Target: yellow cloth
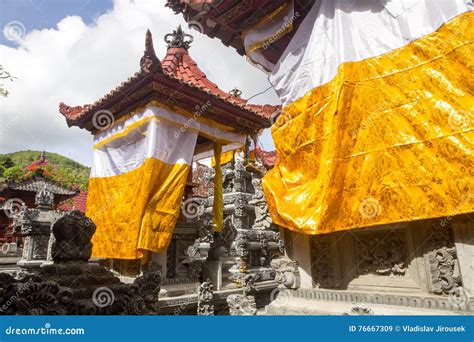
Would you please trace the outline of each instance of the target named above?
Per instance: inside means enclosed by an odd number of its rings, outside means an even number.
[[[234,157],[235,150],[230,150],[232,151],[228,151],[221,154],[220,158],[221,162],[221,166],[226,164],[232,161]],[[212,156],[211,159],[211,166],[214,167],[215,167],[216,163],[215,156]],[[240,148],[239,150],[236,151],[240,151]]]
[[[220,232],[222,228],[223,222],[223,181],[221,165],[221,158],[222,146],[218,143],[214,143],[215,172],[214,183],[214,189],[213,208],[212,212],[213,216],[212,223],[213,221],[215,231]]]
[[[474,211],[474,165],[472,156],[474,136],[473,129],[474,94],[473,57],[474,13],[466,13],[457,17],[436,31],[409,44],[386,54],[361,61],[341,64],[336,77],[328,83],[312,90],[298,100],[285,107],[281,115],[290,120],[278,120],[271,130],[279,156],[274,168],[264,177],[263,185],[274,222],[298,232],[318,234],[376,225],[453,215]]]
[[[169,244],[178,215],[186,181],[190,166],[186,164],[180,164],[170,165],[153,158],[149,158],[139,167],[129,172],[112,177],[96,178],[90,178],[86,215],[92,219],[97,226],[97,230],[92,239],[94,257],[100,257],[126,259],[136,259],[142,257],[144,250],[159,252],[163,251]]]

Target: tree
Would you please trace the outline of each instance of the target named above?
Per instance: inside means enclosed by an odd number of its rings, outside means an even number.
[[[20,167],[15,165],[15,166],[9,168],[5,170],[3,176],[8,180],[17,180],[20,178],[21,178],[24,173],[24,172]]]
[[[12,76],[9,72],[4,69],[2,65],[0,65],[0,79],[3,80],[8,80],[12,81],[17,77]],[[0,95],[5,97],[8,96],[8,91],[4,86],[3,84],[0,84]]]
[[[0,166],[1,166],[5,169],[15,166],[15,164],[13,160],[9,157],[4,155],[0,155]]]

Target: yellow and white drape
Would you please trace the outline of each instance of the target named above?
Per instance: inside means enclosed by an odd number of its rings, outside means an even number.
[[[251,27],[242,32],[242,38],[247,56],[251,63],[261,66],[267,72],[273,70],[274,64],[266,59],[263,53],[268,47],[289,33],[293,30],[293,22],[298,18],[299,14],[294,12],[294,2],[291,0],[277,7],[272,13],[263,17],[261,20]]]
[[[263,185],[274,222],[298,232],[317,234],[368,226],[459,214],[474,211],[473,129],[474,86],[474,14],[469,11],[468,1],[404,0],[390,1],[318,0],[302,23],[269,78],[285,106],[272,131],[279,158],[273,170],[264,177]]]
[[[169,108],[154,101],[145,107],[127,115],[108,129],[95,135],[94,140],[94,157],[89,186],[86,214],[95,222],[97,228],[92,240],[93,244],[93,255],[97,257],[128,259],[142,258],[144,250],[161,252],[168,246],[177,219],[187,178],[192,162],[198,134],[205,136],[214,141],[218,146],[228,144],[244,144],[246,136],[232,132],[232,128],[223,126],[216,123]]]

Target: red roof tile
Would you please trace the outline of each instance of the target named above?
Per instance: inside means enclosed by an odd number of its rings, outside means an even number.
[[[80,193],[74,197],[71,198],[60,203],[57,208],[64,211],[71,210],[78,210],[84,213],[86,209],[87,191],[80,191]]]
[[[177,80],[193,88],[196,88],[222,100],[240,108],[255,115],[268,119],[281,108],[279,106],[265,105],[247,104],[247,100],[232,95],[222,90],[214,83],[208,79],[205,73],[201,71],[194,60],[190,56],[186,46],[175,47],[169,46],[166,55],[157,69],[171,79]],[[122,91],[126,88],[145,75],[142,68],[141,72],[137,73],[133,76],[93,104],[73,107],[68,106],[61,102],[59,107],[61,113],[67,118],[68,122],[73,122],[81,118],[86,112],[90,111],[104,103],[117,93]],[[151,40],[151,34],[148,30],[146,38],[146,46],[145,55],[155,58]]]
[[[277,151],[265,151],[258,147],[257,146],[256,151],[256,152],[258,156],[262,161],[264,165],[267,169],[269,169],[273,167],[277,159],[278,155],[277,156]]]

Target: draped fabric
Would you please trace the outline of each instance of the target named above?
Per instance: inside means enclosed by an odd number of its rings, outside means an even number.
[[[226,143],[234,144],[244,142],[245,136],[232,132],[232,128],[202,120],[190,120],[188,116],[174,112],[156,101],[118,120],[111,128],[97,134],[94,138],[94,158],[89,185],[86,213],[95,223],[97,228],[92,240],[93,244],[93,255],[97,257],[127,259],[136,259],[142,257],[146,251],[160,252],[166,249],[172,237],[173,230],[177,220],[186,182],[191,165],[198,135],[203,135],[221,144]]]
[[[474,211],[473,129],[474,91],[473,59],[474,17],[464,1],[440,2],[430,0],[389,2],[370,8],[357,8],[358,1],[322,1],[318,2],[305,19],[270,77],[285,106],[272,131],[279,157],[274,168],[263,179],[264,190],[274,222],[295,231],[311,234],[318,234],[376,225],[461,214]],[[370,36],[362,28],[371,25],[377,29]]]
[[[242,37],[246,54],[250,62],[263,68],[265,71],[270,72],[274,67],[273,63],[266,59],[262,51],[269,48],[270,45],[283,37],[293,30],[293,22],[298,18],[299,14],[294,12],[294,4],[292,0],[290,0],[278,7],[271,13],[263,17],[261,20],[251,27],[242,32]]]

